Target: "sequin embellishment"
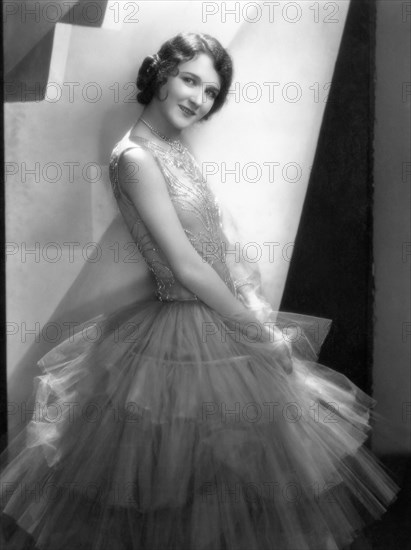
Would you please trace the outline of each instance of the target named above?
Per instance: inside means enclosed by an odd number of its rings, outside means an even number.
[[[220,209],[216,198],[211,191],[195,159],[187,149],[179,152],[174,149],[167,150],[153,142],[144,138],[136,137],[131,141],[127,135],[114,147],[110,161],[109,172],[113,193],[133,238],[147,265],[155,277],[158,299],[162,301],[185,300],[197,300],[196,296],[178,282],[164,254],[147,229],[134,206],[121,190],[118,173],[118,166],[121,155],[127,150],[137,147],[142,147],[151,152],[165,179],[169,194],[186,235],[195,249],[219,274],[231,291],[235,293],[234,283],[225,261],[221,236],[221,224]]]

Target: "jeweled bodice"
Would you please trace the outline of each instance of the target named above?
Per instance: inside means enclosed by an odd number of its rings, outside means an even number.
[[[194,300],[198,298],[177,280],[164,254],[148,230],[138,213],[138,206],[132,202],[122,188],[118,172],[118,165],[122,154],[131,148],[142,147],[152,154],[164,177],[170,197],[185,233],[195,249],[217,272],[230,289],[235,294],[234,283],[225,260],[225,250],[222,238],[220,210],[216,198],[209,187],[194,157],[186,149],[180,152],[174,149],[168,150],[145,138],[135,137],[131,140],[128,133],[114,148],[110,162],[110,177],[112,188],[120,210],[134,240],[148,267],[154,275],[157,286],[157,297],[162,301],[185,300]]]

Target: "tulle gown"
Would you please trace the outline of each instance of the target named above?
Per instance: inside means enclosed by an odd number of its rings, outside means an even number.
[[[344,376],[316,362],[321,345],[329,327],[329,321],[311,317],[271,312],[269,319],[276,323],[276,334],[287,334],[292,348],[292,372],[284,368],[275,341],[262,343],[251,333],[239,332],[237,320],[221,316],[180,284],[127,196],[127,186],[118,182],[119,157],[132,146],[149,150],[163,174],[170,196],[186,234],[199,254],[213,266],[232,293],[236,293],[234,278],[224,257],[219,206],[190,153],[170,150],[142,138],[130,139],[130,132],[114,148],[110,165],[110,177],[119,208],[157,284],[157,295],[92,319],[39,360],[42,375],[36,378],[36,409],[25,433],[25,443],[15,457],[7,456],[1,475],[3,513],[33,537],[39,550],[328,550],[346,547],[365,524],[381,516],[399,489],[363,444],[367,437],[373,400]]]

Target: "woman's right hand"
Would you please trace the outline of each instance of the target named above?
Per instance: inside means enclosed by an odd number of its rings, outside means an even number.
[[[285,340],[282,331],[266,318],[262,317],[259,319],[259,314],[246,309],[232,314],[228,316],[223,315],[226,324],[229,328],[231,333],[236,333],[235,337],[242,341],[245,345],[263,343],[267,350],[272,350],[273,356],[288,375],[293,371],[292,360],[291,344]]]
[[[271,343],[274,351],[278,360],[286,374],[291,374],[293,370],[292,349],[290,342],[286,341],[281,330],[271,323],[262,324],[264,328],[263,337],[263,341],[267,341]]]

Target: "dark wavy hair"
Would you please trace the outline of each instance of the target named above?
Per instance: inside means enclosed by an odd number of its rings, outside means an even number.
[[[137,101],[141,104],[146,105],[150,103],[154,96],[158,97],[160,87],[165,84],[169,76],[178,76],[178,65],[194,58],[196,54],[203,53],[209,55],[213,61],[214,68],[221,78],[220,91],[215,99],[212,107],[203,120],[208,118],[222,107],[226,99],[232,80],[233,70],[232,59],[216,38],[206,34],[188,33],[180,33],[163,44],[157,54],[146,57],[139,70],[137,80],[137,88],[140,90],[137,95]]]

